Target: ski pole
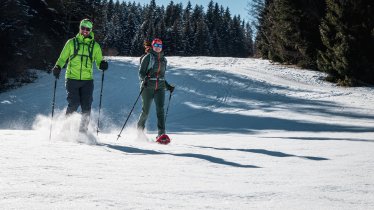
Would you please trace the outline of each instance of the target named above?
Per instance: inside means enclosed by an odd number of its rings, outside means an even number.
[[[165,124],[166,122],[166,121],[168,113],[170,102],[172,95],[171,91],[170,93],[168,103],[165,116]]]
[[[99,105],[99,112],[98,116],[97,129],[97,136],[98,136],[100,124],[100,115],[101,111],[102,97],[103,90],[104,76],[104,71],[102,71],[101,86],[100,96]]]
[[[54,85],[53,97],[52,104],[52,109],[51,120],[50,129],[49,140],[51,140],[52,127],[53,121],[54,112],[55,102],[56,89],[57,85],[57,78],[55,78]]]
[[[119,134],[118,133],[117,141],[121,136],[121,134],[125,126],[126,125],[131,114],[139,99],[144,89],[144,85],[141,89],[141,90],[131,110],[130,111],[124,124],[122,127],[122,128]]]

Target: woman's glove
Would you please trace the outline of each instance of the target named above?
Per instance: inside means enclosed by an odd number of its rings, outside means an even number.
[[[171,84],[167,84],[166,87],[168,91],[170,91],[171,94],[174,90],[175,88],[175,86]]]

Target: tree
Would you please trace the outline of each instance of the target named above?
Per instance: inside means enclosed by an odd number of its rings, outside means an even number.
[[[301,37],[300,22],[301,22],[302,14],[301,9],[296,7],[296,2],[289,0],[274,0],[272,9],[268,15],[271,15],[274,21],[270,30],[270,38],[272,46],[271,54],[270,58],[278,61],[283,63],[296,64],[302,60],[304,55],[300,53],[299,49],[304,48],[306,43]]]
[[[270,15],[269,14],[272,9],[273,5],[273,0],[264,0],[264,4],[263,9],[260,10],[258,14],[258,24],[256,28],[257,30],[257,34],[255,40],[255,51],[256,55],[265,59],[268,59],[273,56],[271,56],[270,35],[272,24],[272,16]],[[257,7],[260,8],[262,7]]]
[[[204,18],[200,18],[197,23],[196,25],[196,29],[194,39],[195,55],[202,56],[207,56],[210,54],[209,50],[211,47],[209,30],[205,22]]]
[[[318,26],[323,15],[324,7],[324,0],[317,0],[313,1],[309,0],[302,1],[280,0],[273,0],[269,1],[265,1],[265,6],[261,14],[260,12],[258,23],[260,24],[258,28],[258,34],[256,38],[256,44],[258,51],[262,57],[271,59],[271,60],[283,63],[292,64],[307,68],[312,68],[316,69],[316,63],[317,51],[321,46],[321,41],[318,34]]]
[[[109,0],[109,1],[106,8],[107,10],[107,20],[111,20],[113,15],[115,11],[114,10],[114,4],[113,0]]]
[[[372,51],[372,46],[374,46],[374,19],[373,15],[374,5],[373,1],[363,0],[327,0],[327,13],[321,24],[320,29],[323,43],[325,48],[319,52],[318,61],[318,68],[330,74],[333,80],[338,80],[343,85],[355,85],[357,79],[365,82],[374,83],[374,59]]]
[[[221,8],[221,13],[223,13],[222,19],[222,23],[219,28],[218,33],[220,36],[221,41],[220,46],[221,56],[231,56],[233,50],[232,41],[230,29],[232,26],[232,20],[230,11],[228,7],[227,6],[226,9]]]
[[[47,70],[50,69],[59,53],[57,49],[61,49],[63,43],[66,30],[61,14],[63,11],[61,10],[62,6],[58,1],[50,5],[45,1],[12,0],[3,2],[0,6],[0,56],[2,60],[0,63],[0,90],[4,89],[9,85],[14,85],[9,83],[10,79],[16,82],[30,82],[33,77],[26,69],[34,68]]]
[[[248,23],[246,23],[245,26],[245,46],[246,50],[245,50],[247,53],[248,54],[244,56],[253,56],[254,52],[253,34],[253,31],[251,25]]]
[[[79,23],[84,17],[92,20],[94,24],[93,32],[96,40],[101,46],[105,55],[127,55],[138,56],[144,53],[143,40],[151,40],[157,37],[164,41],[164,51],[169,55],[244,56],[248,54],[250,40],[248,38],[250,32],[241,18],[232,19],[229,9],[211,1],[206,11],[202,5],[196,5],[193,9],[190,1],[184,9],[181,3],[170,2],[167,8],[158,6],[155,0],[150,0],[149,4],[143,6],[139,3],[109,0],[5,0],[0,5],[0,56],[5,62],[0,62],[0,89],[9,78],[18,78],[15,80],[26,80],[31,77],[26,73],[28,68],[50,69],[56,60],[66,40],[75,36],[79,29]]]
[[[241,21],[240,16],[234,16],[232,22],[230,29],[230,33],[231,45],[232,46],[231,50],[231,56],[238,57],[245,57],[248,53],[247,51],[246,53],[245,38],[244,30],[241,26]]]
[[[260,26],[260,23],[264,12],[265,6],[265,1],[268,5],[268,1],[267,3],[266,0],[252,0],[247,3],[247,9],[248,15],[251,19],[251,24],[255,27],[256,31]]]

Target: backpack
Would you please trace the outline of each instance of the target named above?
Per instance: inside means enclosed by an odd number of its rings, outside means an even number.
[[[150,59],[147,69],[148,73],[149,71],[153,66],[155,62],[155,59],[153,54],[151,52],[150,55]]]
[[[76,37],[74,37],[73,40],[74,48],[73,55],[70,56],[69,61],[76,57],[78,54],[80,44],[81,45]],[[90,60],[92,63],[93,59],[93,53],[95,42],[95,40],[92,40],[88,45],[88,50],[89,54],[88,56]],[[88,55],[80,55],[82,56],[86,56]],[[83,45],[85,45],[84,42]]]

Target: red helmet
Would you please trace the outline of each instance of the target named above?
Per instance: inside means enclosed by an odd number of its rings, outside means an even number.
[[[153,48],[154,44],[162,44],[162,40],[158,38],[155,38],[152,42],[152,46]]]

